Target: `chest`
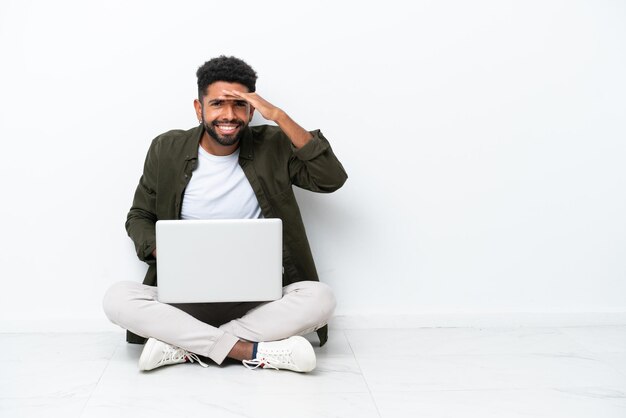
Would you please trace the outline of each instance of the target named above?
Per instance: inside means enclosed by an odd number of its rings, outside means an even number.
[[[237,155],[222,157],[207,156],[200,153],[197,165],[183,193],[181,215],[181,219],[242,219],[259,218],[261,214],[260,207],[253,189],[238,161]]]

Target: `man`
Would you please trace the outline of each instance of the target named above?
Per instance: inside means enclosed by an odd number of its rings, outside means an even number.
[[[219,364],[227,357],[241,361],[249,368],[286,369],[301,372],[313,370],[317,361],[311,344],[301,336],[317,330],[322,345],[326,339],[326,324],[335,307],[335,299],[329,287],[319,282],[292,185],[317,192],[332,192],[341,187],[348,177],[321,131],[306,131],[280,109],[256,94],[256,73],[247,63],[234,57],[221,56],[208,61],[197,70],[198,98],[193,102],[200,126],[186,131],[176,130],[165,133],[152,140],[125,227],[135,245],[138,257],[150,265],[143,284],[127,281],[114,284],[105,295],[103,305],[107,317],[128,331],[129,343],[147,340],[139,361],[139,370],[150,370],[163,365],[197,361],[206,367],[199,357],[207,357]],[[173,219],[260,218],[282,218],[283,226],[283,298],[267,303],[182,304],[173,305],[157,302],[155,224],[157,220]],[[279,126],[252,126],[248,125],[255,111]]]

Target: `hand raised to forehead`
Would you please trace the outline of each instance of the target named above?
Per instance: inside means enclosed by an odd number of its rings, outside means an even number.
[[[221,90],[226,96],[234,98],[246,100],[253,107],[260,112],[264,119],[276,122],[282,112],[282,110],[261,97],[261,96],[254,92],[250,93],[233,90],[226,90]]]

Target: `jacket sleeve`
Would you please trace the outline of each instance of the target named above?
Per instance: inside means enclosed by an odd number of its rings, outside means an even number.
[[[132,206],[128,213],[125,225],[127,233],[134,243],[137,255],[139,259],[150,264],[154,263],[155,260],[151,253],[156,248],[155,225],[157,220],[156,209],[156,195],[158,176],[158,165],[159,143],[156,139],[153,140],[146,157],[143,172],[135,192]]]
[[[293,154],[289,162],[289,172],[293,184],[304,189],[316,192],[329,193],[338,189],[344,184],[348,177],[346,172],[341,164],[333,152],[328,141],[319,130],[311,132],[313,137],[306,145],[299,149],[292,146]]]

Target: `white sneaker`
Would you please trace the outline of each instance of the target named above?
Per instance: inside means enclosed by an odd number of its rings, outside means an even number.
[[[181,348],[175,347],[160,341],[153,338],[149,338],[143,350],[138,363],[139,370],[144,371],[151,370],[166,365],[183,363],[188,361],[193,363],[195,359],[202,367],[208,367],[208,365],[202,362],[197,355],[189,352]]]
[[[300,372],[308,372],[313,370],[316,365],[316,357],[312,346],[306,339],[300,336],[294,336],[287,339],[273,342],[259,342],[257,348],[257,354],[255,359],[243,361],[244,366],[250,369],[262,368],[285,369]]]

